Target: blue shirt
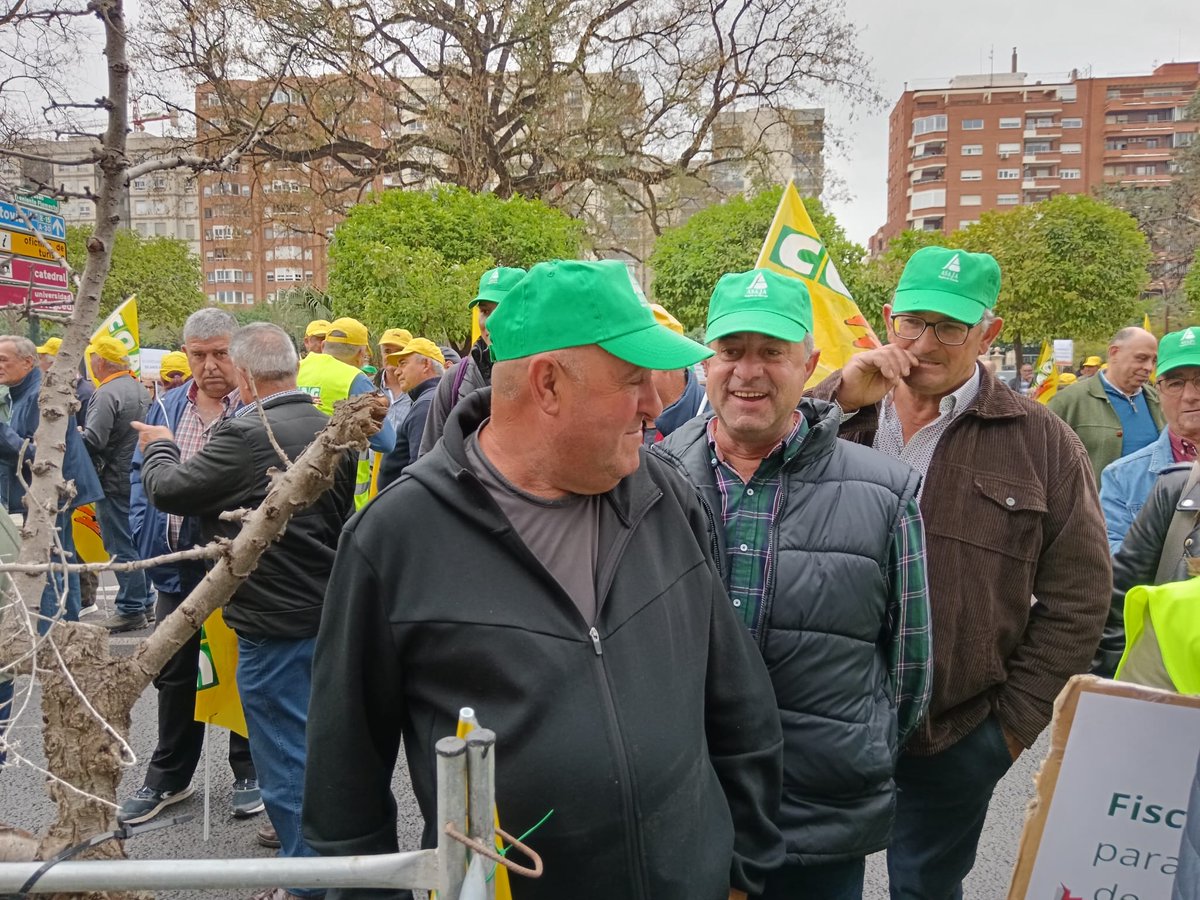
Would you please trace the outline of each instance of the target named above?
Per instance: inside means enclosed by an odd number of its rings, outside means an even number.
[[[394,449],[396,441],[396,429],[392,422],[385,418],[380,430],[370,438],[368,444],[371,449],[383,453],[388,453]],[[349,389],[348,396],[355,396],[366,393],[378,393],[377,389],[365,375],[360,373],[353,380]]]
[[[1122,447],[1121,456],[1126,456],[1153,443],[1159,437],[1159,430],[1148,407],[1144,392],[1140,390],[1131,397],[1127,396],[1108,381],[1102,371],[1098,376],[1114,410],[1120,421],[1122,432]]]

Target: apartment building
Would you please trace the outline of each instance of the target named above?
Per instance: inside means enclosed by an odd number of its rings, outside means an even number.
[[[198,185],[195,177],[188,170],[163,170],[134,180],[121,197],[121,226],[131,228],[144,237],[170,237],[185,241],[193,252],[200,253]],[[34,140],[21,145],[24,151],[54,162],[8,159],[5,174],[15,187],[26,188],[39,184],[48,185],[73,193],[96,193],[99,189],[99,169],[93,165],[72,165],[67,161],[85,158],[96,143],[88,138],[68,138],[59,140]],[[127,135],[127,154],[135,163],[180,150],[181,140],[138,131]],[[59,211],[70,225],[93,225],[95,221],[95,204],[88,199],[74,198],[60,203]]]
[[[879,252],[892,237],[907,229],[950,232],[977,221],[981,212],[1037,202],[1062,193],[1092,193],[1106,185],[1156,186],[1169,182],[1172,175],[1174,150],[1195,141],[1200,122],[1184,119],[1185,110],[1200,86],[1200,62],[1164,63],[1148,74],[1104,77],[1083,76],[1077,69],[1063,76],[1034,76],[1018,71],[1015,48],[1010,72],[984,75],[960,75],[943,82],[915,85],[905,91],[889,115],[887,221],[871,241],[871,250]]]

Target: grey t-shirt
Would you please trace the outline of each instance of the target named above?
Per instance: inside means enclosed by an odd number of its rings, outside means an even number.
[[[597,610],[595,575],[597,565],[601,496],[572,495],[556,500],[548,500],[525,492],[508,481],[487,458],[480,445],[476,431],[466,439],[466,452],[471,468],[529,549],[570,596],[589,625],[594,624]]]

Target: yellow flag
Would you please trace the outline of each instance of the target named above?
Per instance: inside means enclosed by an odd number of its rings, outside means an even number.
[[[199,721],[212,723],[236,732],[243,736],[249,736],[236,680],[238,649],[236,635],[224,621],[222,613],[218,608],[205,622],[201,632],[200,662],[197,684],[194,718]]]
[[[479,318],[478,306],[471,309],[471,334],[470,341],[472,347],[479,340],[482,334]]]
[[[1145,312],[1143,322],[1143,329],[1147,331],[1152,331],[1151,322],[1149,315]]]
[[[140,346],[136,295],[131,295],[128,299],[119,305],[100,325],[93,334],[92,339],[105,335],[111,336],[122,342],[126,348],[134,377],[140,377]],[[95,382],[88,357],[86,364],[89,377]]]
[[[767,268],[786,276],[800,278],[809,290],[813,308],[815,345],[822,353],[809,385],[815,384],[842,366],[857,352],[881,346],[879,340],[851,297],[824,245],[793,183],[789,181],[784,191],[778,208],[756,264],[760,268]]]
[[[1034,376],[1028,395],[1033,399],[1044,404],[1056,395],[1058,384],[1058,370],[1054,363],[1052,344],[1048,341],[1044,341],[1035,366]]]

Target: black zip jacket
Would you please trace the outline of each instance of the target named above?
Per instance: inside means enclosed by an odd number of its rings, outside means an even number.
[[[425,847],[435,844],[435,742],[455,732],[459,708],[473,706],[482,725],[496,731],[497,804],[502,828],[519,835],[553,809],[553,816],[527,840],[544,858],[545,874],[539,880],[511,879],[515,900],[726,900],[730,886],[758,894],[767,872],[783,861],[783,841],[774,823],[781,790],[781,730],[770,681],[749,635],[736,619],[709,555],[704,518],[693,490],[660,461],[643,456],[642,467],[604,497],[597,569],[598,616],[594,628],[521,540],[467,464],[463,439],[489,414],[490,388],[464,397],[447,422],[443,440],[346,526],[339,546],[316,649],[309,723],[303,833],[311,846],[322,854],[370,854],[396,851],[396,809],[389,785],[402,736],[413,787],[426,822]],[[329,898],[361,895],[331,890]]]
[[[298,639],[316,636],[338,534],[352,510],[356,460],[349,452],[338,469],[334,485],[307,508],[294,514],[280,540],[266,549],[256,569],[238,589],[224,612],[225,621],[241,636]],[[203,540],[237,535],[240,525],[219,520],[221,511],[259,506],[270,489],[269,469],[284,467],[255,408],[246,414],[225,420],[202,450],[181,464],[178,446],[170,441],[154,441],[146,447],[140,473],[149,502],[166,513],[199,517]],[[330,419],[315,407],[310,396],[297,393],[269,399],[262,405],[277,442],[291,460],[296,460]]]

